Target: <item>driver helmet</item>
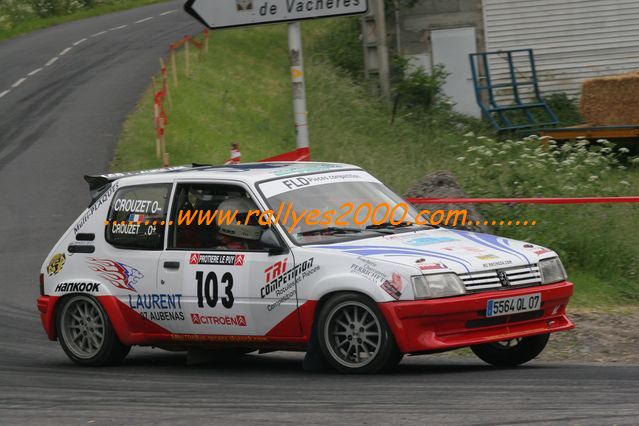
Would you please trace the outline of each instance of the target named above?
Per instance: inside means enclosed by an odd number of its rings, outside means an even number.
[[[221,202],[217,209],[223,212],[230,211],[237,211],[234,224],[225,222],[220,225],[219,233],[224,235],[247,240],[259,240],[262,233],[262,228],[258,221],[259,215],[252,215],[250,219],[246,224],[246,218],[249,212],[256,209],[255,205],[247,198],[231,198]]]

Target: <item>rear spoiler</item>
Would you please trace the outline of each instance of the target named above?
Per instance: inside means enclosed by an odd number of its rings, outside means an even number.
[[[192,163],[194,164],[164,168],[136,171],[117,173],[98,175],[85,175],[84,178],[89,185],[91,200],[90,206],[111,186],[112,182],[125,177],[152,174],[159,174],[169,172],[188,170],[201,167],[210,167],[210,165],[200,164]]]

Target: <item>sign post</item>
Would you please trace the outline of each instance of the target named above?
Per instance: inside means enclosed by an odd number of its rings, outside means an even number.
[[[294,118],[296,133],[296,144],[297,148],[309,148],[308,116],[306,101],[306,95],[304,79],[303,56],[302,48],[301,27],[299,22],[293,22],[288,24],[288,33],[289,53],[291,65],[292,89]]]
[[[306,102],[300,21],[308,19],[363,14],[368,11],[367,0],[210,0],[188,0],[184,7],[186,11],[209,28],[215,29],[288,22],[288,39],[291,68],[293,103],[297,148],[309,148],[308,117]]]

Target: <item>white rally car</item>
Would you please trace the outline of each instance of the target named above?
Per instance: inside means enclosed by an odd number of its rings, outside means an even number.
[[[537,356],[545,347],[550,333],[574,328],[565,313],[573,288],[556,253],[539,246],[492,235],[414,224],[418,212],[371,175],[357,167],[343,164],[278,162],[217,166],[192,165],[167,169],[87,177],[93,201],[55,245],[43,265],[40,276],[41,295],[37,302],[48,338],[59,341],[67,356],[80,365],[102,365],[122,361],[132,345],[154,346],[171,350],[208,349],[241,351],[298,350],[325,361],[341,372],[373,373],[396,365],[404,354],[426,354],[469,346],[480,359],[497,366],[519,365]],[[345,202],[372,207],[385,204],[392,210],[383,223],[384,208],[369,216],[365,208],[344,213]],[[238,214],[235,222],[206,222],[206,213],[234,210]],[[274,212],[267,222],[245,219],[250,209]],[[295,221],[294,213],[317,211],[321,220]],[[340,221],[328,221],[331,212],[341,214]]]

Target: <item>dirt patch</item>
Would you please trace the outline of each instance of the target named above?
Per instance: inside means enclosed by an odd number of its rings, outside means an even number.
[[[639,308],[628,309],[612,312],[602,312],[569,308],[568,316],[576,324],[576,328],[567,332],[556,333],[551,336],[551,340],[539,359],[544,360],[568,360],[590,362],[602,362],[639,363]]]

